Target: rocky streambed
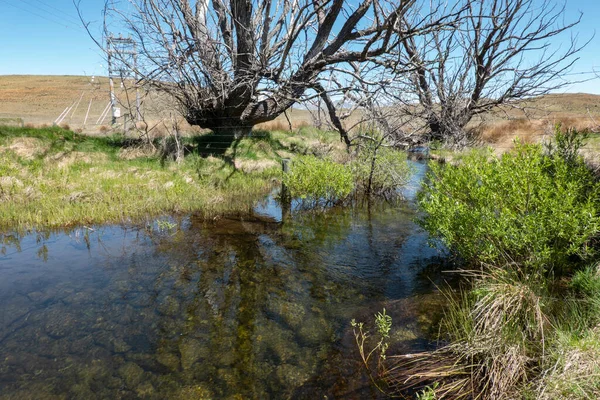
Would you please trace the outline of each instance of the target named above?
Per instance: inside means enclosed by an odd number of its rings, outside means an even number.
[[[316,214],[299,214],[284,221],[255,213],[208,222],[192,216],[170,218],[140,227],[106,226],[51,233],[34,232],[23,235],[4,234],[0,264],[0,399],[100,399],[323,398],[376,398],[379,394],[369,386],[355,348],[349,322],[352,318],[368,320],[385,306],[394,321],[393,341],[401,349],[422,349],[428,346],[427,329],[440,300],[435,288],[443,258],[427,245],[427,238],[414,224],[415,209],[408,200],[395,205],[337,210]]]

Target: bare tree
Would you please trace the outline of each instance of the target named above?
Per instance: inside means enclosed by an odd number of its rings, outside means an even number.
[[[545,94],[569,84],[563,77],[577,59],[576,55],[583,46],[577,46],[576,37],[571,36],[563,47],[556,44],[557,38],[579,23],[580,18],[570,23],[563,23],[564,6],[557,5],[551,0],[462,0],[449,7],[437,11],[446,14],[454,12],[459,13],[454,24],[443,29],[431,30],[422,35],[402,37],[397,63],[410,72],[397,75],[393,85],[388,85],[386,91],[402,104],[404,112],[422,118],[428,131],[428,138],[440,141],[452,147],[461,147],[468,144],[471,138],[465,126],[476,116],[504,104],[513,104],[521,100]],[[407,30],[420,18],[403,15],[402,22]]]
[[[375,59],[398,45],[397,28],[405,13],[413,6],[414,0],[278,0],[126,0],[119,2],[110,0],[106,3],[103,33],[118,29],[132,36],[138,44],[139,54],[136,71],[145,83],[171,96],[176,106],[188,122],[224,135],[239,136],[248,133],[255,124],[274,119],[311,90],[320,92],[319,74],[329,66],[350,62],[366,62]],[[127,63],[128,57],[123,56],[120,62]],[[96,42],[102,47],[102,40]]]

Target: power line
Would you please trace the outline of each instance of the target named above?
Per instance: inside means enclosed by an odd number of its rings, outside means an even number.
[[[48,4],[40,0],[33,0],[39,3],[48,9],[41,9],[36,5],[31,3],[27,0],[21,0],[21,2],[25,3],[39,10],[52,15],[61,19],[66,18],[72,23],[79,25],[81,21],[59,9]],[[60,15],[55,12],[49,10],[54,10],[60,13]]]
[[[63,14],[70,19],[79,23],[80,22],[79,18],[76,17],[69,14],[64,13],[64,10],[62,10],[52,5],[40,0],[33,0],[45,6],[46,8],[55,10]],[[21,0],[24,1],[26,0]]]
[[[40,18],[44,19],[48,21],[66,28],[73,29],[75,29],[73,27],[60,21],[57,21],[56,19],[45,16],[25,8],[19,6],[9,2],[8,0],[0,0],[2,2],[8,5],[25,12],[29,14],[34,15]],[[82,28],[79,24],[77,28]]]

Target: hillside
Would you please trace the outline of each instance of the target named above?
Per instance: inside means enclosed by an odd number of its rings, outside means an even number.
[[[88,108],[89,114],[85,131],[96,131],[100,125],[110,125],[110,115],[96,125],[96,123],[109,102],[108,81],[107,77],[94,77],[94,79],[84,76],[46,76],[9,75],[0,77],[0,118],[22,118],[24,122],[36,125],[52,124],[67,107],[74,106],[63,122],[74,128],[81,128]],[[551,122],[558,120],[575,123],[579,126],[584,125],[598,125],[600,121],[600,96],[590,94],[579,93],[575,94],[552,94],[522,103],[529,108],[527,116]],[[521,110],[507,109],[502,112],[483,117],[485,121],[495,124],[507,118],[522,118],[527,117]],[[311,124],[312,120],[308,111],[295,109],[288,113],[294,125]],[[149,119],[156,118],[157,113],[164,109],[155,99],[148,102],[147,107]],[[266,124],[267,126],[288,127],[288,121],[283,116],[276,121]],[[117,86],[118,94],[122,99],[126,99],[125,93]],[[133,102],[134,94],[130,92],[130,97]]]
[[[41,124],[50,124],[68,107],[77,101],[81,96],[81,101],[72,120],[77,117],[77,122],[82,123],[91,98],[92,101],[89,120],[96,116],[95,123],[108,102],[108,79],[103,77],[94,79],[93,83],[89,77],[79,76],[33,76],[9,75],[0,77],[0,118],[11,118],[18,117],[23,118],[26,123]]]
[[[22,118],[25,123],[37,125],[52,124],[68,107],[74,106],[62,122],[73,128],[81,128],[89,106],[89,112],[85,131],[94,131],[100,126],[110,124],[110,114],[95,126],[109,102],[109,86],[107,77],[64,76],[5,75],[0,77],[0,119]],[[144,104],[149,120],[156,119],[159,112],[165,110],[167,106],[161,106],[155,95]],[[307,124],[312,120],[308,111],[295,109],[288,113],[295,125]],[[123,103],[127,103],[127,94],[115,83],[117,94]],[[287,120],[283,117],[270,125],[288,127]],[[129,97],[132,104],[135,98],[135,92],[129,91]]]

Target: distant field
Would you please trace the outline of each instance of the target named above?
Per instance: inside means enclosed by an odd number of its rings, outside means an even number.
[[[0,77],[0,124],[3,119],[23,118],[23,123],[37,125],[52,124],[67,107],[74,106],[62,122],[74,129],[83,128],[84,119],[89,106],[89,115],[84,131],[90,133],[102,131],[110,124],[110,115],[97,124],[99,117],[109,102],[108,77],[95,77],[92,82],[91,77],[79,76],[43,76],[9,75]],[[501,112],[484,116],[483,121],[482,133],[485,140],[498,145],[509,143],[516,134],[535,137],[547,131],[547,127],[558,121],[581,128],[597,128],[600,124],[600,96],[588,94],[553,94],[522,103],[530,108],[527,116],[518,110],[508,109]],[[305,110],[294,109],[288,112],[288,116],[293,126],[312,124],[310,113]],[[263,124],[264,128],[287,128],[289,125],[286,117],[282,116],[275,121]],[[157,119],[157,113],[164,109],[154,101],[148,103],[149,119]],[[124,100],[125,94],[117,85],[118,95]],[[130,92],[130,97],[133,102],[134,94]]]
[[[74,106],[62,122],[74,129],[82,127],[89,106],[89,113],[85,129],[88,133],[97,131],[102,125],[106,126],[110,125],[110,115],[96,125],[96,123],[109,102],[109,85],[107,77],[94,77],[93,82],[91,77],[79,76],[42,76],[20,75],[6,75],[0,77],[0,121],[9,119],[22,118],[25,124],[41,125],[46,124],[51,125],[67,107]],[[311,123],[311,117],[307,111],[294,109],[287,113],[295,126]],[[154,100],[148,104],[149,120],[157,119],[156,112],[160,107]],[[287,127],[289,122],[283,117],[276,121],[266,124],[266,127]],[[117,95],[126,103],[126,95],[116,82]],[[133,104],[135,97],[135,92],[129,92],[130,100]]]
[[[81,98],[81,102],[74,115],[66,117],[64,123],[70,122],[77,125],[82,123],[91,99],[91,104],[89,120],[95,123],[108,102],[108,78],[96,78],[91,83],[91,78],[79,76],[29,76],[11,75],[9,76],[0,76],[0,118],[10,118],[19,117],[23,119],[25,123],[42,124],[51,124],[63,111]]]

